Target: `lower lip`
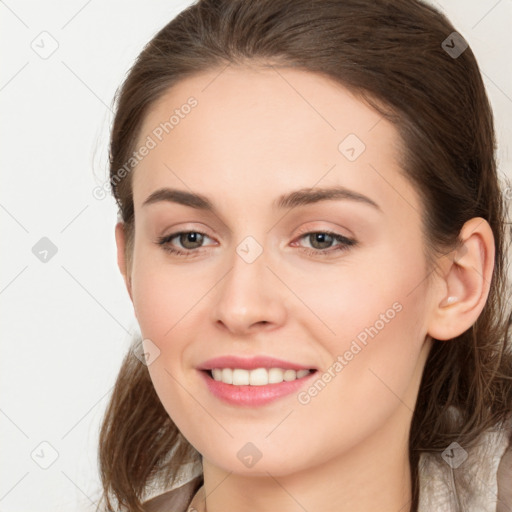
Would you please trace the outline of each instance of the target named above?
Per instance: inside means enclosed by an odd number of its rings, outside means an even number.
[[[259,386],[241,385],[233,385],[214,380],[207,371],[199,371],[205,381],[208,388],[213,395],[226,402],[233,405],[246,406],[259,406],[267,404],[298,391],[317,372],[312,372],[306,376],[292,381],[284,381],[280,383]]]

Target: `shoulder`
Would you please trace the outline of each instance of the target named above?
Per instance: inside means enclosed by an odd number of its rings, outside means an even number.
[[[144,502],[142,506],[145,512],[185,512],[198,488],[202,485],[202,476],[198,476],[181,486],[158,495]]]
[[[450,512],[461,506],[465,512],[504,512],[512,509],[512,417],[504,428],[489,430],[480,436],[478,444],[467,450],[462,446],[454,442],[441,453],[433,452],[425,452],[421,453],[419,468],[420,490],[420,499],[419,512],[434,510]]]

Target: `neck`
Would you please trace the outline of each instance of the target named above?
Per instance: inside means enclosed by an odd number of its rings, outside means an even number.
[[[399,418],[391,419],[388,424],[368,438],[363,440],[349,452],[329,459],[321,465],[291,474],[274,476],[268,470],[261,476],[244,475],[226,471],[203,459],[204,486],[206,498],[206,512],[262,512],[270,510],[289,512],[321,510],[325,512],[410,512],[412,495],[411,488],[411,476],[408,452],[409,429],[404,429],[404,416],[408,416],[408,411],[400,410]]]

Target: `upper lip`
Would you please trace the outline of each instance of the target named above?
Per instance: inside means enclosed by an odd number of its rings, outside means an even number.
[[[197,368],[200,370],[210,370],[218,368],[235,368],[251,370],[258,368],[277,368],[298,370],[305,369],[309,370],[314,369],[310,366],[307,366],[283,360],[277,358],[260,355],[251,357],[240,357],[228,355],[213,358],[203,362]]]

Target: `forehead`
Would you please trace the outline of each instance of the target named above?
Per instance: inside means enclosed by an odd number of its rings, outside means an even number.
[[[341,185],[372,195],[376,202],[382,203],[406,199],[404,206],[418,205],[417,198],[410,184],[400,175],[399,160],[401,141],[394,126],[338,83],[317,74],[288,68],[237,67],[229,66],[186,78],[168,90],[152,107],[144,119],[137,146],[151,140],[152,148],[137,165],[133,178],[134,200],[136,208],[158,187],[166,186],[197,191],[214,196],[221,191],[224,198],[232,189],[238,196],[244,191],[242,201],[252,197],[255,201],[257,190],[273,199],[291,188],[337,185]]]

